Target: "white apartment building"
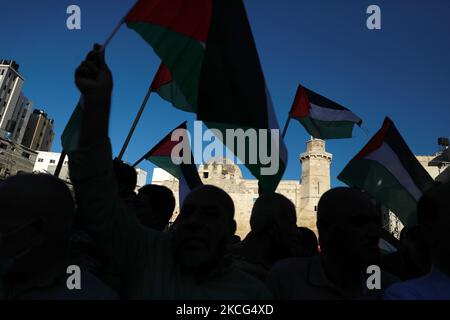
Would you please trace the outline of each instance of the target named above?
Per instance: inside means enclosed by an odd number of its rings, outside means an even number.
[[[61,153],[39,151],[36,160],[33,170],[33,172],[38,173],[38,172],[52,174],[55,172]],[[144,169],[136,168],[137,178],[137,185],[136,190],[145,185],[147,180],[147,173]],[[68,163],[68,157],[66,156],[63,163],[59,177],[64,180],[70,182]]]
[[[53,174],[55,172],[61,153],[39,151],[36,160],[33,170],[33,172],[37,172]],[[70,181],[68,167],[68,157],[66,156],[63,163],[60,174],[60,178],[66,181]]]
[[[19,99],[24,81],[24,78],[19,74],[18,70],[19,66],[14,60],[0,60],[0,136],[3,137],[10,138],[7,134],[8,130],[12,125],[11,121],[17,104]]]

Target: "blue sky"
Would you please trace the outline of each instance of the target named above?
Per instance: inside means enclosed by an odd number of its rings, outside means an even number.
[[[335,178],[345,165],[379,128],[386,114],[392,118],[414,153],[422,155],[437,152],[437,136],[450,136],[450,44],[448,37],[450,30],[450,0],[377,0],[373,1],[355,0],[340,1],[330,0],[281,0],[273,1],[247,0],[245,3],[263,68],[279,122],[283,126],[299,82],[347,107],[363,118],[368,134],[356,127],[353,139],[327,141],[327,150],[334,155],[331,171],[333,186],[341,185]],[[51,151],[60,152],[60,135],[79,97],[73,78],[73,72],[94,42],[103,42],[134,0],[98,1],[76,0],[32,0],[2,1],[0,58],[15,59],[20,65],[20,71],[25,78],[24,93],[34,104],[35,108],[43,108],[55,121],[55,140]],[[107,49],[107,61],[114,75],[114,89],[110,133],[114,154],[118,153],[141,102],[159,64],[159,60],[151,48],[137,34],[123,26]],[[195,116],[175,109],[153,94],[123,160],[133,162],[155,144],[168,132],[184,120],[189,120],[191,128]],[[289,163],[284,179],[299,179],[301,172],[298,155],[304,151],[308,134],[296,121],[291,123],[285,142],[289,151]],[[381,8],[382,30],[371,31],[366,28],[366,7],[375,3]],[[70,31],[66,27],[66,7],[76,3],[81,9],[81,30]],[[151,178],[152,165],[144,162],[141,167],[148,170]]]

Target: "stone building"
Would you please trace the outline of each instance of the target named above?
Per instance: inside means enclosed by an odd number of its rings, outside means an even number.
[[[306,151],[300,155],[299,159],[302,167],[301,180],[282,180],[276,191],[285,196],[293,202],[296,208],[298,225],[308,227],[316,232],[316,214],[318,201],[323,193],[330,189],[330,167],[332,155],[325,151],[325,141],[317,139],[311,139],[306,144]],[[253,205],[258,196],[258,181],[244,178],[239,167],[228,159],[223,158],[219,159],[212,159],[205,164],[199,166],[199,174],[203,183],[218,186],[227,192],[233,200],[235,205],[235,219],[237,223],[237,234],[243,238],[250,230],[249,220]],[[174,219],[179,212],[178,199],[178,181],[165,171],[158,168],[153,172],[152,183],[166,186],[173,191],[177,201]]]

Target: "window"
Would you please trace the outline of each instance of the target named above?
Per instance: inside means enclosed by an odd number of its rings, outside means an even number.
[[[314,211],[317,212],[317,206],[318,205],[314,206]]]
[[[68,163],[68,161],[64,161],[64,165],[67,165]]]
[[[37,162],[41,162],[41,163],[45,160],[42,158],[38,158]]]
[[[8,94],[12,93],[11,92],[11,89],[8,89]]]
[[[206,179],[208,178],[209,174],[208,172],[203,172],[203,178]]]
[[[55,164],[55,160],[50,160],[50,164]]]
[[[1,75],[5,75],[4,74],[5,69],[2,69],[1,71]]]
[[[30,154],[26,152],[22,152],[22,156],[28,159],[30,158]]]
[[[1,149],[7,149],[8,145],[3,143],[1,143],[0,146]]]

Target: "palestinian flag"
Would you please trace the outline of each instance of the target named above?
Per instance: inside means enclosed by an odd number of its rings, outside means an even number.
[[[83,114],[82,97],[81,97],[68,122],[61,136],[61,142],[64,152],[69,153],[76,150],[78,146],[79,139],[81,128],[80,128],[82,116]]]
[[[173,106],[184,111],[193,112],[192,108],[189,104],[181,91],[174,81],[169,69],[163,64],[161,64],[153,81],[151,86],[151,90],[157,93],[163,99],[167,101],[172,103]]]
[[[361,125],[362,120],[348,109],[308,89],[301,85],[299,85],[294,102],[289,114],[290,117],[298,120],[305,128],[311,136],[321,139],[328,139],[351,138],[354,124]]]
[[[226,129],[251,129],[256,130],[258,140],[244,139],[247,158],[241,160],[259,181],[265,192],[275,191],[287,165],[287,151],[281,139],[278,125],[268,92],[253,37],[242,0],[140,0],[126,18],[127,25],[141,35],[152,47],[173,76],[173,81],[179,88],[191,109],[210,129],[216,129],[222,133],[222,140],[228,148],[237,155],[236,137],[226,138]],[[262,163],[259,151],[263,148],[278,159],[273,171],[269,162]],[[252,147],[252,155],[257,155],[257,161],[250,161],[249,151]],[[269,129],[278,129],[273,132]]]
[[[373,198],[396,214],[404,226],[412,226],[417,224],[416,205],[423,193],[433,185],[433,180],[411,151],[390,119],[386,118],[382,127],[368,143],[347,165],[337,178],[350,186],[359,188],[370,194]]]
[[[166,136],[144,156],[145,159],[168,172],[173,176],[179,180],[179,205],[181,206],[186,195],[193,189],[198,186],[202,185],[202,182],[198,174],[198,171],[191,152],[190,159],[191,159],[190,163],[182,163],[178,165],[173,162],[171,157],[173,148],[181,142],[171,140],[172,134],[175,130],[180,129],[187,130],[186,121],[185,121]]]

